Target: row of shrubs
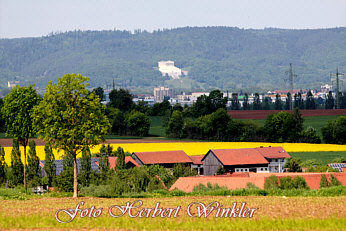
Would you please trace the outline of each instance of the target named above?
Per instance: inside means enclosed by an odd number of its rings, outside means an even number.
[[[80,197],[89,196],[107,198],[160,198],[169,197],[192,196],[288,196],[318,197],[325,196],[346,196],[346,186],[337,186],[321,188],[316,190],[302,189],[266,189],[252,188],[229,190],[228,188],[209,184],[207,186],[200,184],[193,189],[193,192],[187,193],[183,191],[175,189],[176,190],[169,191],[165,189],[154,190],[150,192],[128,193],[120,194],[113,194],[110,186],[98,186],[92,185],[81,190]],[[36,195],[30,192],[25,192],[24,188],[4,189],[0,189],[0,200],[23,200],[41,197],[68,197],[72,196],[72,192],[52,192],[41,195]]]

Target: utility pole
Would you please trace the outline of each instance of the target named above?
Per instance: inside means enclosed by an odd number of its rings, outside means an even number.
[[[297,78],[297,75],[293,73],[292,67],[292,63],[290,63],[290,66],[289,71],[284,72],[289,75],[288,79],[286,79],[284,80],[286,81],[288,80],[290,85],[290,95],[289,104],[290,110],[293,110],[292,100],[293,92],[293,77]]]
[[[331,75],[331,79],[332,85],[334,81],[336,84],[336,104],[335,109],[340,109],[340,101],[339,97],[340,81],[342,85],[343,84],[343,80],[342,80],[338,77],[344,76],[344,74],[338,72],[338,67],[335,74],[331,74],[330,77]]]

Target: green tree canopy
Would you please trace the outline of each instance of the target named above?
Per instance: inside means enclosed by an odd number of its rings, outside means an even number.
[[[33,86],[29,85],[28,87],[21,87],[17,86],[13,88],[9,94],[5,96],[4,101],[4,105],[2,109],[2,114],[5,119],[7,130],[7,135],[12,137],[18,140],[19,144],[24,147],[24,186],[26,189],[26,161],[26,146],[27,148],[29,138],[35,135],[35,131],[31,115],[32,115],[34,107],[40,102],[40,98]]]
[[[128,129],[130,133],[130,135],[139,136],[147,136],[149,132],[150,126],[150,122],[149,117],[142,113],[137,111],[132,111],[132,112],[126,115],[125,121]]]
[[[128,89],[119,88],[121,89],[117,90],[119,89],[114,89],[109,93],[109,97],[110,101],[109,106],[116,108],[117,108],[123,111],[127,111],[131,109],[133,102],[133,96],[129,91]]]
[[[173,111],[172,115],[168,123],[168,128],[166,133],[170,136],[171,136],[175,138],[181,138],[182,134],[183,125],[184,125],[182,112],[181,112],[177,110],[175,111]]]
[[[86,146],[91,145],[96,145],[103,141],[105,136],[109,130],[110,124],[104,113],[105,108],[100,103],[99,97],[93,92],[89,94],[88,90],[86,89],[88,78],[78,74],[67,74],[58,80],[58,85],[51,82],[47,85],[43,100],[40,103],[35,109],[34,117],[35,125],[41,137],[55,148],[63,150],[72,154],[74,165],[74,192],[73,196],[77,197],[77,170],[76,155]]]

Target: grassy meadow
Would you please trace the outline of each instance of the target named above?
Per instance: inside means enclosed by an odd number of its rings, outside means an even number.
[[[254,196],[244,197],[231,197],[209,196],[207,197],[150,198],[142,198],[143,204],[140,208],[153,208],[157,202],[161,203],[160,208],[174,208],[181,205],[181,209],[176,218],[130,218],[127,214],[119,218],[114,218],[109,215],[108,210],[112,205],[117,205],[122,206],[128,202],[133,202],[138,199],[124,198],[109,199],[103,198],[47,198],[24,200],[3,200],[0,206],[0,229],[51,229],[56,230],[65,229],[69,230],[74,229],[79,229],[88,230],[93,229],[140,230],[343,230],[346,225],[346,197],[258,197]],[[214,201],[218,202],[225,208],[232,208],[234,202],[237,202],[237,206],[246,201],[246,208],[257,208],[252,218],[216,218],[214,210],[207,218],[201,217],[190,217],[187,212],[188,205],[193,202],[200,202],[206,205]],[[102,209],[102,214],[96,218],[91,218],[87,217],[81,218],[79,213],[74,220],[69,223],[59,223],[55,218],[56,211],[62,209],[74,209],[79,202],[85,202],[81,209],[93,207]],[[68,219],[67,215],[59,214],[59,219]],[[192,214],[196,214],[196,210],[192,210]]]

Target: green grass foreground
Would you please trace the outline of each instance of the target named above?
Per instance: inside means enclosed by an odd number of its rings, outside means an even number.
[[[346,196],[346,186],[338,186],[323,188],[315,190],[305,189],[267,189],[265,190],[256,188],[242,189],[230,190],[226,188],[217,186],[200,188],[189,193],[179,190],[167,191],[169,190],[156,190],[152,192],[131,193],[127,193],[120,195],[115,195],[107,189],[108,187],[101,185],[99,186],[91,186],[86,188],[82,188],[79,194],[80,198],[92,196],[92,197],[105,198],[158,198],[191,197],[206,196],[254,196],[273,197],[277,196],[292,197],[333,197]],[[25,200],[47,198],[54,198],[71,197],[73,192],[52,192],[39,195],[34,194],[29,190],[26,192],[24,188],[20,188],[10,189],[0,188],[0,200]]]
[[[108,210],[112,205],[122,206],[128,202],[133,202],[138,199],[126,198],[111,199],[99,198],[80,198],[76,199],[68,198],[52,198],[32,199],[23,201],[17,200],[4,200],[0,205],[0,229],[50,229],[57,230],[64,229],[69,230],[81,229],[88,230],[92,229],[133,230],[342,230],[346,225],[346,214],[345,207],[346,197],[309,197],[305,198],[299,197],[240,197],[201,196],[197,197],[162,198],[140,199],[144,202],[141,208],[153,208],[158,201],[161,208],[173,208],[181,205],[181,208],[178,217],[164,218],[130,218],[127,214],[119,218],[114,218],[109,215]],[[207,218],[201,217],[190,217],[187,213],[188,204],[195,202],[200,202],[206,205],[215,201],[219,202],[225,208],[231,208],[234,202],[239,204],[245,202],[247,208],[259,208],[252,218],[216,218],[214,211]],[[59,223],[55,218],[56,211],[60,209],[68,209],[75,208],[77,204],[82,201],[86,203],[80,208],[102,208],[102,214],[96,218],[80,218],[80,212],[72,222],[65,224]],[[62,214],[61,219],[65,218]]]

